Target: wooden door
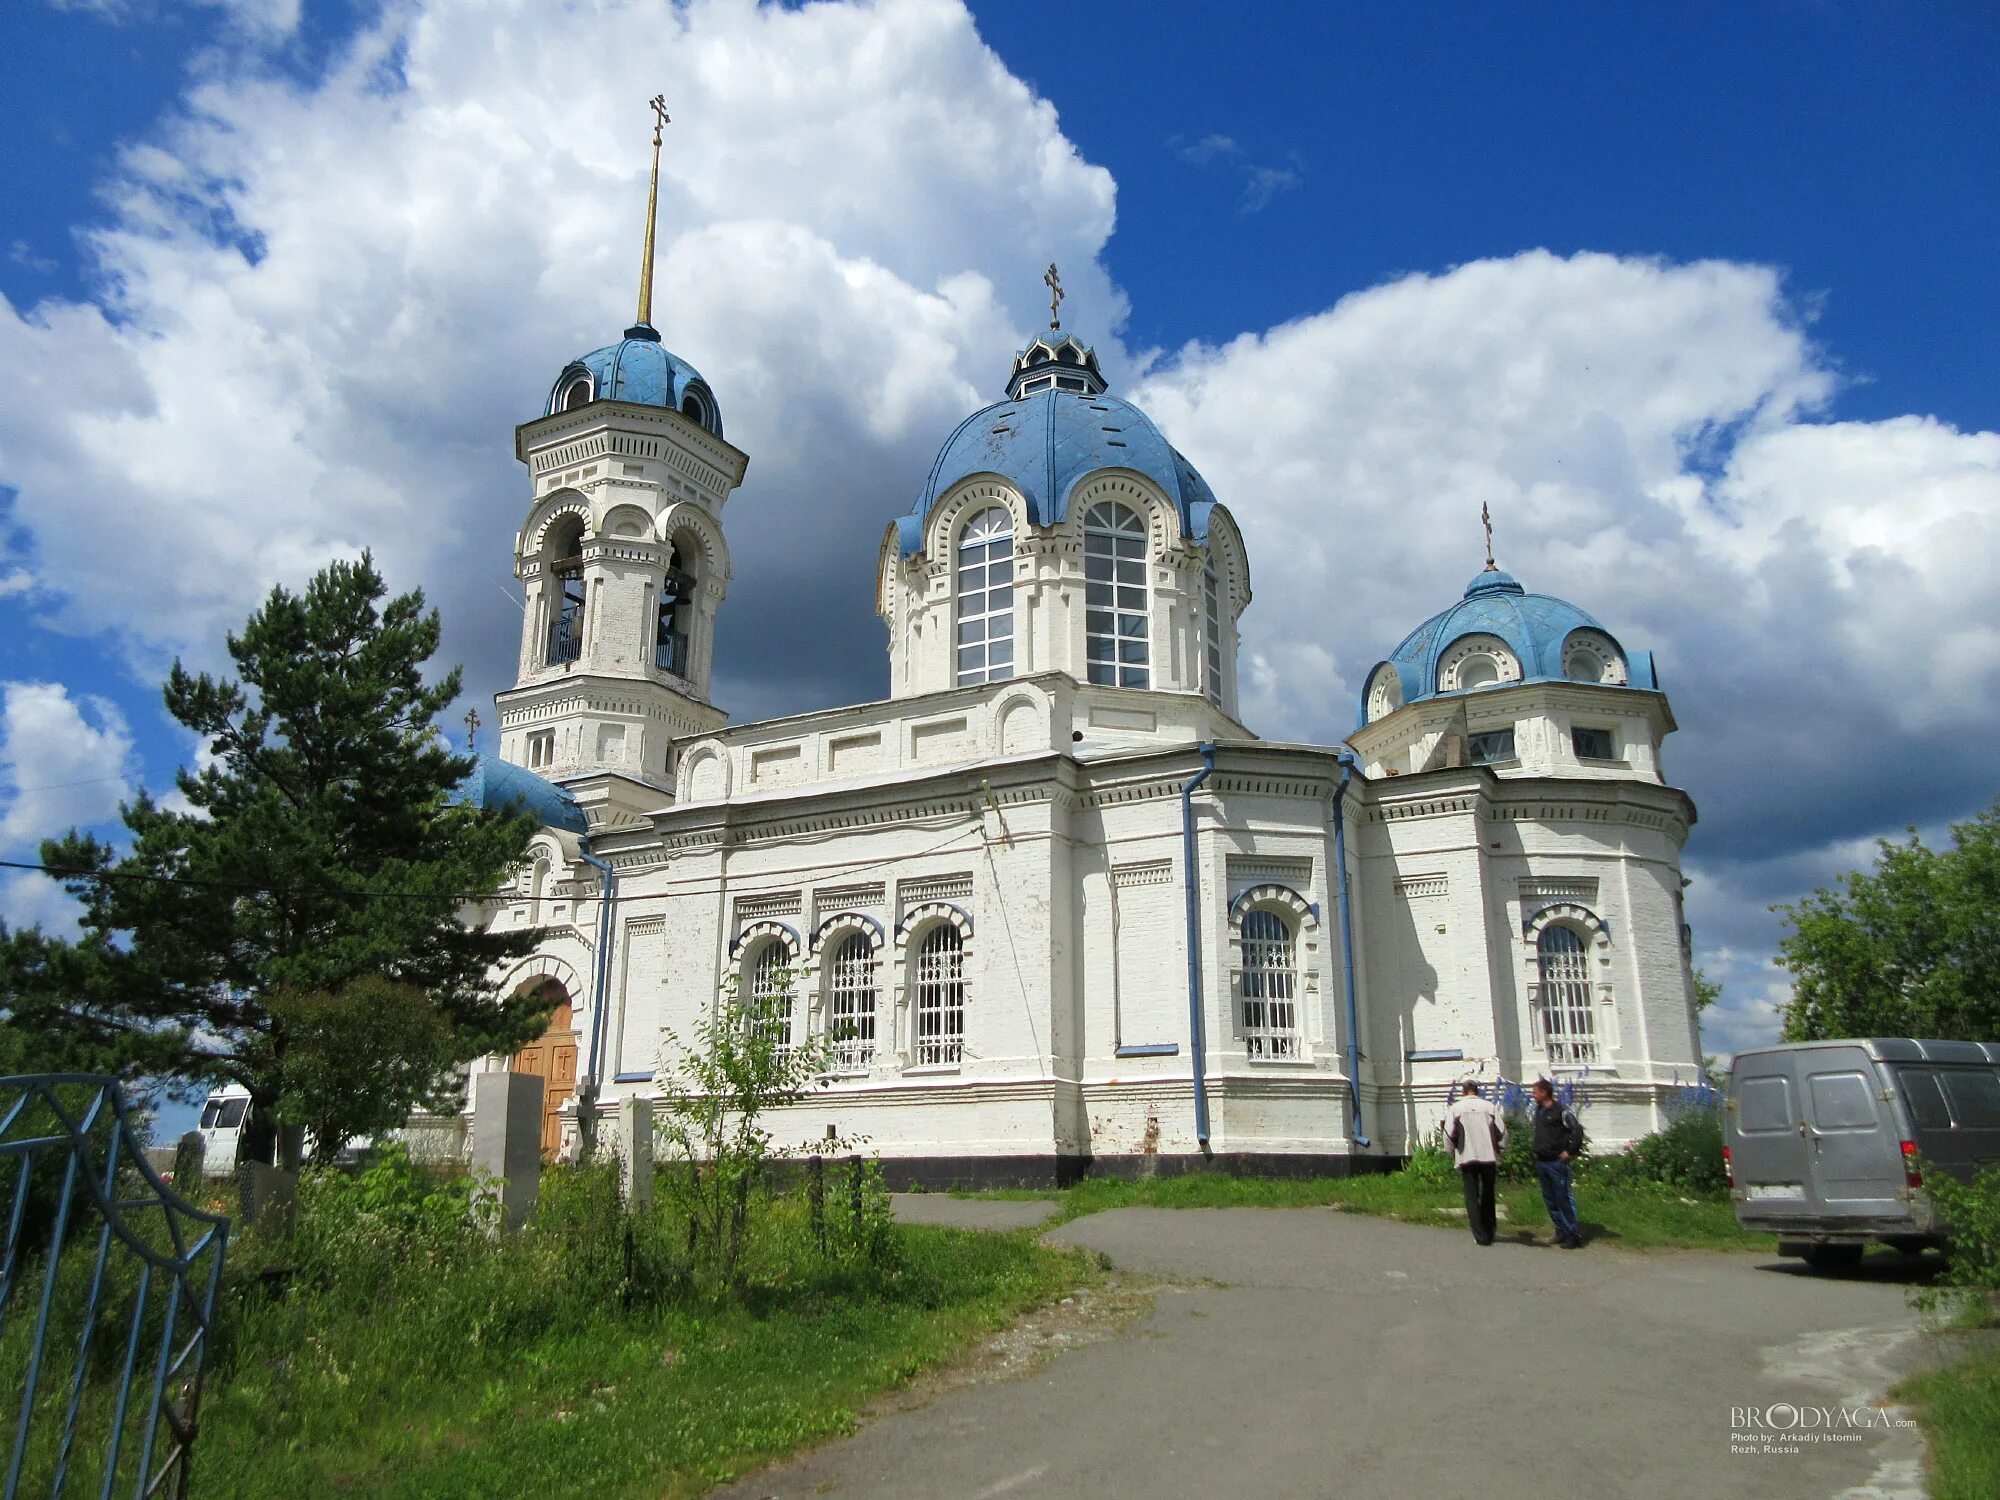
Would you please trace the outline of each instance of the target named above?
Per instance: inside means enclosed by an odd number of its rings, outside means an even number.
[[[575,1094],[577,1070],[577,1032],[574,1027],[572,1007],[565,1001],[558,1005],[543,1036],[517,1053],[512,1065],[515,1072],[539,1074],[544,1081],[542,1131],[542,1150],[545,1158],[552,1159],[559,1151],[561,1140],[560,1108]]]

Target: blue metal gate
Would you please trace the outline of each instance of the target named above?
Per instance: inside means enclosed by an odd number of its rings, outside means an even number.
[[[202,1371],[207,1356],[229,1225],[227,1217],[198,1209],[166,1184],[148,1161],[129,1107],[116,1081],[86,1074],[0,1077],[0,1189],[8,1216],[4,1258],[0,1263],[0,1392],[19,1394],[3,1499],[44,1495],[186,1496]]]

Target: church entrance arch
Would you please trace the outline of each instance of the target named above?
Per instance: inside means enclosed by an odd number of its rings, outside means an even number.
[[[547,1029],[541,1037],[521,1049],[511,1061],[512,1072],[540,1075],[544,1081],[541,1146],[544,1159],[554,1159],[561,1146],[561,1108],[576,1093],[578,1040],[573,1008],[565,987],[553,979],[541,979],[527,992],[545,1000],[556,1000]]]

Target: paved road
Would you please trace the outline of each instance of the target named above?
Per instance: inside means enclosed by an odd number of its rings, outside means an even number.
[[[1325,1210],[1124,1210],[1075,1220],[1050,1238],[1106,1252],[1120,1267],[1174,1282],[1124,1334],[1064,1354],[1024,1378],[957,1390],[723,1492],[735,1498],[841,1496],[945,1500],[1042,1495],[1085,1497],[1340,1497],[1351,1500],[1463,1495],[1659,1500],[1741,1496],[1769,1500],[1913,1500],[1921,1495],[1921,1446],[1913,1429],[1867,1430],[1855,1441],[1803,1443],[1796,1452],[1733,1453],[1733,1407],[1849,1408],[1879,1398],[1916,1354],[1900,1262],[1856,1280],[1809,1277],[1791,1263],[1738,1255],[1625,1253],[1599,1245],[1576,1254],[1507,1242],[1482,1250],[1467,1235]]]

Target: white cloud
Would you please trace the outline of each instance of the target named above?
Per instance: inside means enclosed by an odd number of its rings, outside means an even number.
[[[126,152],[109,222],[88,238],[107,287],[104,305],[0,306],[0,370],[29,394],[0,411],[0,482],[14,484],[38,582],[64,601],[64,627],[112,630],[149,675],[175,650],[205,657],[274,581],[299,581],[330,555],[372,546],[399,587],[421,581],[447,611],[448,648],[489,691],[509,667],[516,621],[497,591],[526,489],[509,441],[568,358],[613,339],[632,317],[647,165],[647,96],[664,90],[673,113],[663,170],[656,323],[719,391],[730,436],[754,456],[738,505],[734,649],[755,637],[801,651],[829,643],[827,620],[795,621],[780,607],[804,577],[850,576],[856,609],[834,618],[832,644],[875,657],[880,637],[865,608],[880,529],[915,489],[934,436],[1005,379],[1007,354],[1034,320],[1045,263],[1062,262],[1080,328],[1107,344],[1124,307],[1095,258],[1114,222],[1110,177],[1078,159],[1054,115],[982,45],[965,10],[944,0],[788,9],[732,0],[610,4],[583,12],[519,0],[512,5],[391,7],[314,88],[265,72],[248,56],[206,66],[182,119]],[[760,697],[762,682],[738,667],[733,708]]]
[[[130,792],[131,735],[116,706],[98,697],[75,701],[60,683],[8,682],[0,685],[0,850],[11,857],[33,859],[39,840],[110,819]],[[71,904],[54,883],[38,873],[16,872],[0,885],[0,915],[14,925],[66,922]]]

